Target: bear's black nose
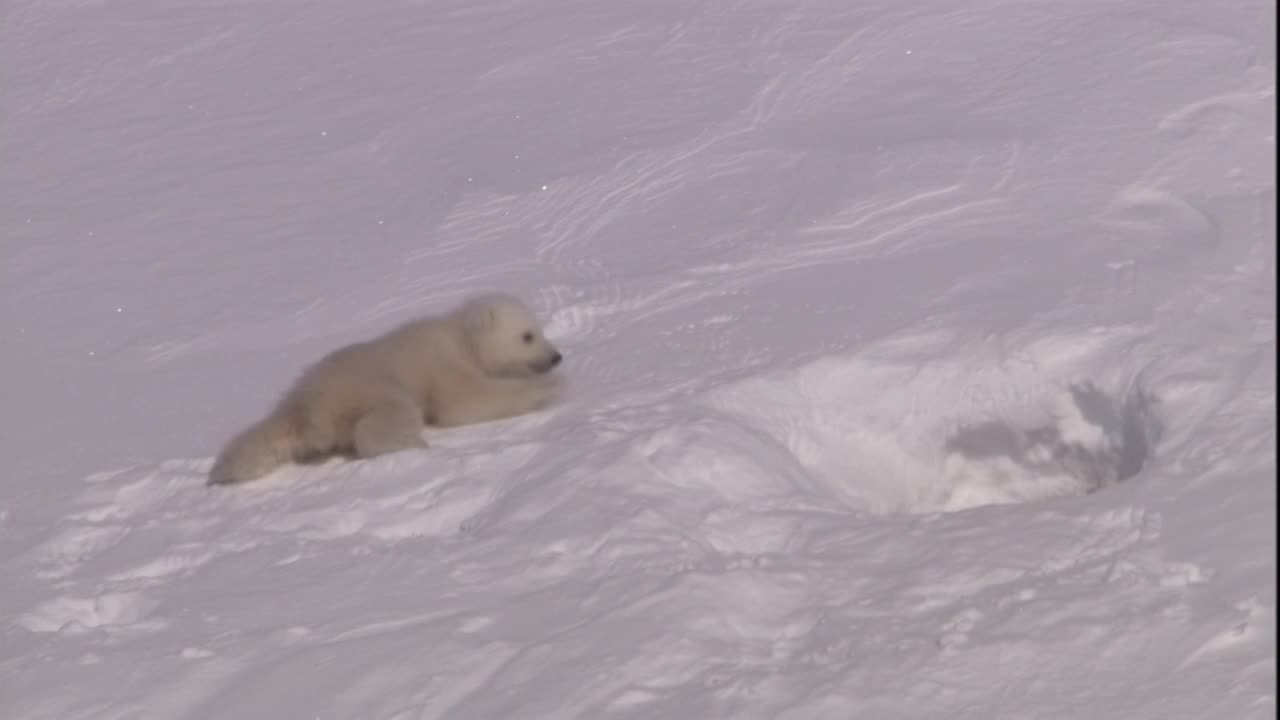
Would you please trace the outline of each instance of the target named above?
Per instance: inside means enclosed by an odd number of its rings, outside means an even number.
[[[553,353],[550,359],[550,362],[553,367],[557,365],[561,362],[562,358],[561,353],[557,351]]]

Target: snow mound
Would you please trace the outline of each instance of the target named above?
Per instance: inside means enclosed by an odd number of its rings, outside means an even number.
[[[1068,357],[1067,367],[1056,371],[1043,369],[1044,362],[1032,362],[1030,372],[994,362],[979,351],[950,361],[936,355],[926,363],[912,360],[910,354],[947,339],[918,337],[869,355],[826,358],[781,376],[754,379],[713,392],[710,403],[752,428],[779,453],[794,459],[814,491],[839,506],[877,514],[949,512],[996,504],[1010,504],[1092,492],[1137,476],[1150,459],[1162,430],[1155,397],[1131,377],[1104,385],[1077,374]],[[738,476],[776,474],[772,466]],[[1081,348],[1079,340],[1060,340],[1054,345]]]
[[[1114,398],[1090,383],[1071,386],[1057,404],[1057,411],[1042,425],[1022,427],[997,420],[986,420],[961,427],[946,441],[946,475],[952,490],[946,509],[962,509],[980,505],[1034,500],[1050,494],[1096,491],[1136,476],[1148,462],[1160,430],[1153,397],[1139,389],[1122,398]]]

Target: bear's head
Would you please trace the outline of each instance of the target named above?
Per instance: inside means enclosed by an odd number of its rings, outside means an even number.
[[[465,303],[459,311],[463,331],[479,365],[489,375],[503,377],[525,377],[548,373],[561,362],[562,356],[559,350],[544,337],[541,325],[530,309],[520,300],[510,295],[494,293],[473,298]]]

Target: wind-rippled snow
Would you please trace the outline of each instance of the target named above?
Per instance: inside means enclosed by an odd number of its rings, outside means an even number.
[[[400,720],[435,718],[1271,718],[1275,712],[1275,6],[1255,0],[1099,2],[567,2],[59,2],[20,0],[4,10],[4,454],[8,459],[0,503],[0,714],[7,718],[336,718]],[[318,354],[495,286],[527,297],[566,354],[571,397],[546,413],[428,434],[429,450],[281,472],[255,485],[208,489],[203,482],[213,451]]]

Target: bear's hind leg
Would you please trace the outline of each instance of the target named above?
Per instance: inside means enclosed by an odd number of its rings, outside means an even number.
[[[423,425],[419,410],[410,403],[390,402],[376,408],[363,416],[355,423],[353,434],[354,451],[357,457],[366,458],[404,450],[424,448],[428,446],[421,436]]]

